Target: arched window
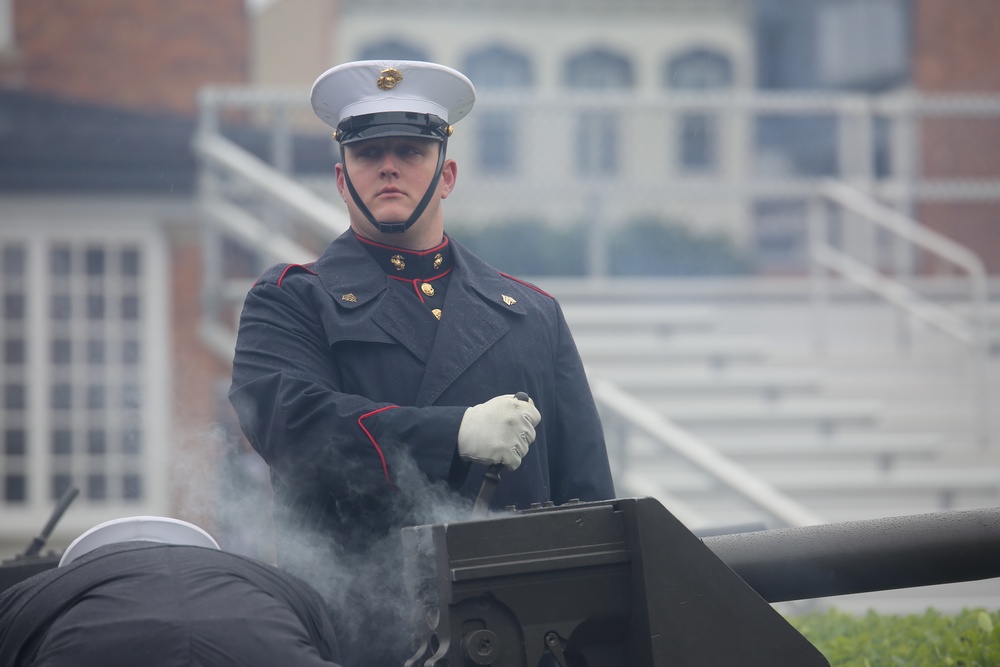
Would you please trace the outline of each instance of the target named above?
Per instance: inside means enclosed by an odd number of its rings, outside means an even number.
[[[682,90],[705,90],[731,88],[733,81],[733,69],[731,59],[723,53],[705,48],[701,48],[688,51],[666,62],[662,71],[663,87]],[[689,112],[681,115],[679,120],[677,142],[679,154],[679,162],[684,169],[690,171],[712,171],[718,166],[718,135],[717,118],[707,112]]]
[[[568,59],[565,68],[565,79],[568,86],[576,88],[600,89],[607,88],[628,88],[634,86],[634,75],[632,65],[627,57],[602,48],[595,48],[579,54]]]
[[[477,88],[505,88],[528,87],[534,84],[534,74],[531,61],[527,56],[503,45],[494,45],[470,53],[463,62],[463,71],[472,81]]]
[[[470,53],[463,62],[463,71],[479,90],[526,88],[534,84],[534,74],[532,64],[528,57],[506,46],[494,45]],[[477,116],[477,153],[479,166],[485,173],[509,173],[515,170],[517,150],[516,118],[503,111],[486,110]]]
[[[664,86],[676,89],[708,89],[729,88],[734,84],[731,59],[723,53],[703,48],[688,51],[668,61],[665,65],[663,72]]]
[[[405,60],[430,61],[427,51],[400,38],[389,38],[384,40],[367,44],[361,48],[358,54],[358,60]]]
[[[577,165],[581,173],[588,174],[615,173],[619,164],[618,148],[618,122],[613,112],[602,110],[582,110],[579,115],[577,134]],[[627,57],[602,48],[593,48],[571,57],[565,62],[564,79],[568,87],[581,89],[621,89],[633,87],[635,78],[632,63]]]

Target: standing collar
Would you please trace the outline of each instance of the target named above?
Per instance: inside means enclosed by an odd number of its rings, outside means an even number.
[[[446,235],[441,244],[430,249],[418,251],[399,248],[379,243],[355,234],[357,239],[388,276],[409,280],[430,280],[443,276],[454,266],[454,258],[450,241]]]

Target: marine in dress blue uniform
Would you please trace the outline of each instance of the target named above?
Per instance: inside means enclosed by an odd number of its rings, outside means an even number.
[[[577,349],[557,301],[541,289],[491,267],[442,231],[439,203],[454,183],[454,168],[444,155],[453,124],[471,110],[475,95],[473,85],[457,71],[429,63],[368,61],[337,66],[316,80],[311,100],[319,116],[336,129],[342,152],[337,181],[349,210],[352,228],[335,240],[315,263],[277,266],[268,269],[249,291],[241,317],[230,396],[247,439],[270,466],[275,494],[278,557],[295,569],[292,545],[304,544],[295,534],[328,535],[339,552],[363,553],[402,526],[434,517],[427,503],[447,498],[470,510],[488,463],[503,463],[507,468],[491,502],[494,508],[615,497],[602,428]],[[408,219],[379,219],[354,156],[371,144],[395,152],[398,142],[413,139],[436,149],[434,174]],[[487,442],[493,433],[507,433],[515,421],[522,427],[512,444]],[[390,164],[376,175],[391,182],[396,165]],[[516,391],[530,395],[530,405],[513,401]],[[434,242],[414,245],[418,234]],[[390,198],[402,199],[393,186]]]

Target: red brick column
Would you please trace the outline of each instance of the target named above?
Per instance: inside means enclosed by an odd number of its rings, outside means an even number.
[[[23,89],[80,101],[138,110],[190,115],[195,112],[195,91],[208,83],[239,83],[247,81],[248,29],[244,0],[14,0],[16,62],[6,63],[4,81]]]
[[[994,0],[914,0],[914,29],[913,74],[915,86],[923,93],[969,93],[1000,94],[1000,2]],[[1000,180],[1000,118],[981,119],[971,118],[928,118],[921,125],[921,169],[925,178],[959,178]],[[917,214],[922,222],[974,250],[981,256],[991,273],[1000,274],[1000,202],[968,202],[924,201]]]

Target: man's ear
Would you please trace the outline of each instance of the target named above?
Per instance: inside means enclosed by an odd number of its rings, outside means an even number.
[[[346,204],[347,199],[347,192],[342,163],[337,162],[335,166],[335,172],[337,189]]]
[[[440,187],[441,199],[445,199],[454,188],[457,181],[457,162],[453,159],[446,159],[442,169],[440,180]]]

